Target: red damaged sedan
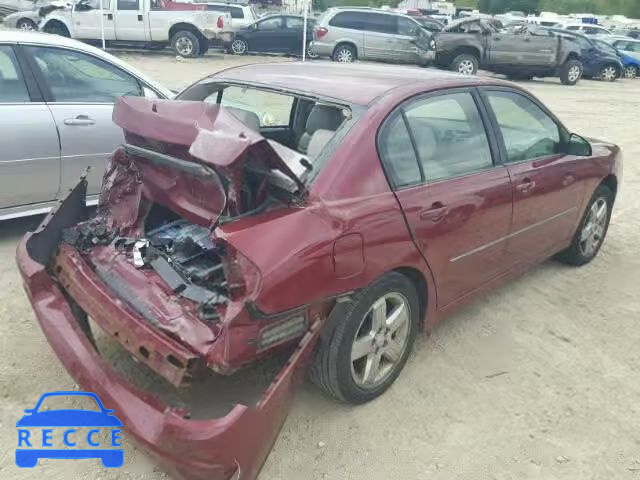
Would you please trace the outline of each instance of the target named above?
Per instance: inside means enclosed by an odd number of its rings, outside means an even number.
[[[313,380],[329,394],[348,403],[364,403],[382,394],[401,372],[419,330],[432,328],[441,317],[487,289],[553,255],[571,265],[583,265],[595,257],[604,241],[622,172],[619,147],[572,133],[532,95],[510,82],[406,68],[315,64],[248,65],[226,70],[188,87],[175,102],[124,97],[115,107],[113,119],[125,132],[126,143],[114,153],[106,171],[98,210],[90,214],[84,205],[86,183],[83,179],[35,231],[26,235],[18,249],[18,264],[40,325],[60,360],[84,390],[93,391],[119,416],[128,432],[177,477],[192,479],[255,479],[286,416],[296,385],[309,367]],[[239,402],[224,416],[194,419],[189,411],[168,404],[116,373],[94,344],[93,324],[176,390],[197,382],[203,374],[227,376],[286,351],[286,360],[256,402]]]

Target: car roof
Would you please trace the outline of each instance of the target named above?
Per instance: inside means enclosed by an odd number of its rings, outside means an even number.
[[[465,76],[455,73],[423,68],[392,65],[366,64],[345,64],[330,62],[315,61],[311,62],[294,62],[248,65],[230,68],[212,75],[211,79],[242,83],[250,83],[259,86],[274,87],[331,99],[345,103],[366,106],[383,96],[390,94],[394,89],[412,84],[421,84],[424,92],[453,86],[500,85],[512,85],[507,82],[492,78],[473,76]]]
[[[147,76],[130,65],[105,51],[82,42],[58,35],[36,32],[21,31],[16,29],[6,30],[0,30],[0,43],[25,44],[59,47],[64,47],[94,55],[103,59],[117,66],[130,73],[159,91],[169,99],[173,96],[172,92],[155,80]]]

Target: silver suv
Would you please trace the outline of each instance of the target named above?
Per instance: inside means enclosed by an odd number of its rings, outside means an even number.
[[[410,16],[371,8],[355,8],[330,8],[321,15],[317,21],[313,40],[310,49],[320,57],[331,57],[334,61],[350,63],[357,59],[361,59],[408,63],[428,63],[431,53],[418,49],[414,43],[418,35],[429,35],[418,22]]]

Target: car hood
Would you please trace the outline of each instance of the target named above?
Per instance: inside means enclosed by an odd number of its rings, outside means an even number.
[[[115,416],[100,412],[87,410],[81,410],[66,409],[62,410],[54,410],[39,412],[23,416],[16,424],[17,427],[122,427],[122,422]]]
[[[306,194],[306,188],[288,165],[279,145],[266,139],[259,133],[246,126],[223,106],[203,102],[163,100],[150,100],[133,97],[124,97],[118,100],[113,113],[113,121],[124,130],[127,143],[139,147],[138,153],[151,153],[152,160],[164,165],[165,181],[172,176],[178,184],[185,173],[190,173],[209,186],[206,199],[180,191],[182,205],[180,210],[200,210],[200,218],[205,218],[213,225],[225,209],[227,194],[223,186],[238,173],[238,166],[249,158],[259,161],[265,172],[277,171],[279,175],[286,177],[298,194]],[[176,174],[177,166],[181,172]],[[131,150],[136,153],[136,147]]]

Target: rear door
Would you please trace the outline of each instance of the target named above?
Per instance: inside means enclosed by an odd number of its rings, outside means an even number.
[[[54,200],[59,190],[60,176],[60,148],[56,126],[50,111],[44,103],[29,69],[25,62],[18,62],[16,47],[8,44],[0,44],[0,130],[2,139],[0,153],[0,217],[4,216],[2,209]]]
[[[143,90],[141,84],[129,74],[99,58],[79,51],[54,47],[29,46],[24,48],[31,56],[38,82],[53,116],[59,133],[61,148],[61,188],[66,189],[72,187],[86,168],[91,167],[88,177],[88,194],[95,194],[99,192],[106,162],[111,153],[123,142],[123,133],[112,121],[113,104],[118,97],[125,95],[140,96]]]
[[[288,16],[283,18],[285,23],[284,25],[287,35],[283,38],[284,42],[281,51],[294,54],[302,54],[302,48],[304,25],[304,20],[300,17],[292,17]],[[307,42],[310,42],[312,38],[307,35]],[[307,31],[308,34],[312,32],[309,28]]]
[[[110,0],[117,2],[115,14],[115,29],[116,39],[120,41],[141,41],[150,40],[147,29],[145,27],[143,5],[143,0]]]
[[[482,91],[489,110],[495,116],[506,166],[513,185],[514,206],[512,231],[507,244],[508,262],[536,262],[541,256],[556,253],[559,247],[565,246],[573,234],[577,223],[583,184],[578,177],[581,158],[565,154],[562,149],[568,135],[552,116],[537,101],[519,91],[486,87]]]
[[[470,89],[457,89],[427,95],[408,101],[385,122],[378,143],[385,170],[392,183],[416,243],[429,264],[436,282],[438,309],[448,305],[505,271],[510,266],[504,260],[506,240],[510,230],[512,211],[512,188],[507,169],[493,161],[497,148],[493,134],[487,135],[487,120],[477,93]]]
[[[393,61],[394,57],[394,48],[397,48],[397,29],[396,16],[382,13],[366,12],[359,12],[363,27],[364,39],[363,37],[365,54],[368,59],[385,60]]]
[[[284,27],[283,16],[273,16],[256,23],[255,28],[251,33],[249,39],[249,47],[251,51],[262,52],[281,52],[286,41],[287,33]]]

